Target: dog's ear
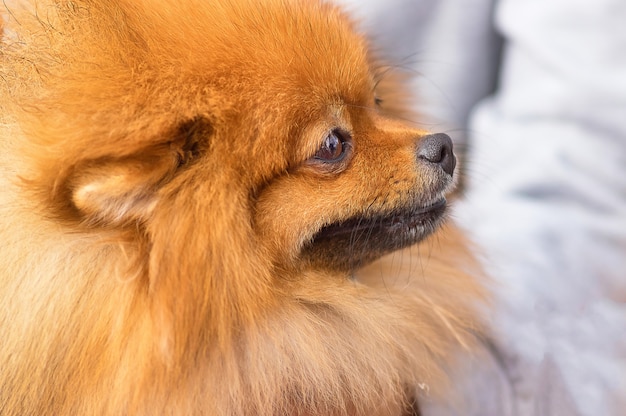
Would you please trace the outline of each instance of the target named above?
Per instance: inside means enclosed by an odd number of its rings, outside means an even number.
[[[65,196],[70,199],[73,210],[79,214],[80,220],[91,225],[118,226],[144,220],[149,217],[158,200],[158,190],[180,171],[191,165],[201,154],[207,139],[206,125],[202,124],[202,134],[198,134],[200,123],[194,120],[183,124],[177,128],[174,140],[153,145],[131,155],[120,157],[105,157],[84,162],[74,167],[68,176],[65,187]]]
[[[77,209],[82,219],[90,224],[119,225],[132,221],[145,219],[150,213],[156,201],[156,195],[159,185],[167,181],[174,173],[177,163],[176,158],[171,154],[161,151],[146,155],[107,161],[96,161],[77,168],[69,179],[68,188],[73,206]]]

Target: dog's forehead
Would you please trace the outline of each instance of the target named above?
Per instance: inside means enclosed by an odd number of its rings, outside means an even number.
[[[316,98],[323,101],[331,99],[356,102],[366,99],[363,95],[371,92],[371,77],[367,53],[367,46],[362,37],[355,32],[350,21],[337,9],[309,2],[307,7],[300,6],[289,9],[284,7],[277,9],[262,10],[257,17],[263,17],[263,13],[278,12],[283,23],[272,27],[271,19],[263,20],[265,33],[250,44],[251,54],[257,57],[252,70],[259,70],[266,83],[273,83],[277,91],[290,89],[292,95],[303,95],[309,99]]]
[[[195,61],[190,64],[207,77],[231,81],[238,78],[240,89],[252,87],[256,90],[266,87],[270,90],[283,90],[295,89],[301,92],[307,91],[321,96],[336,95],[351,100],[359,100],[365,86],[371,82],[366,42],[355,30],[353,24],[341,10],[328,4],[316,1],[264,0],[233,0],[229,2],[199,2],[194,10],[179,10],[175,5],[168,15],[169,34],[164,41],[172,43],[169,50],[183,60]],[[194,27],[196,30],[180,30],[181,27]]]

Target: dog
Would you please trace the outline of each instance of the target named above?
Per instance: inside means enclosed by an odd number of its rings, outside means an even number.
[[[443,224],[447,210],[446,196],[455,184],[455,158],[449,136],[420,130],[402,118],[401,82],[387,75],[348,15],[332,5],[311,0],[181,0],[55,0],[8,3],[4,8],[0,60],[0,237],[0,413],[4,415],[417,415],[422,397],[437,394],[455,350],[470,345],[479,326],[474,304],[483,291],[468,269],[471,260],[460,233]]]

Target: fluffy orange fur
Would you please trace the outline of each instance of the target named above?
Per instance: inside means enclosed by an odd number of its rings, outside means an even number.
[[[16,2],[1,12],[5,19],[0,51],[0,415],[400,415],[412,412],[424,384],[434,391],[453,350],[470,342],[477,324],[472,306],[482,291],[464,271],[472,264],[462,247],[462,240],[449,226],[444,233],[356,272],[325,265],[325,256],[301,254],[323,226],[357,216],[386,212],[433,197],[436,178],[415,158],[415,145],[424,134],[375,106],[375,68],[365,42],[339,10],[315,1],[265,0],[175,1],[155,0]],[[351,133],[354,150],[348,161],[331,165],[311,161],[328,131],[338,127]]]

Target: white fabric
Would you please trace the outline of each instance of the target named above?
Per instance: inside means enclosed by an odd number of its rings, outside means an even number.
[[[466,203],[459,207],[459,215],[477,241],[486,248],[488,269],[498,281],[498,308],[493,320],[498,342],[516,389],[520,414],[532,414],[542,407],[542,393],[550,388],[550,380],[544,379],[546,362],[551,362],[562,376],[565,389],[582,415],[617,415],[626,385],[626,184],[626,3],[620,0],[604,0],[595,2],[562,0],[504,0],[498,4],[496,23],[506,38],[498,93],[478,106],[470,124],[471,138],[470,179]]]

